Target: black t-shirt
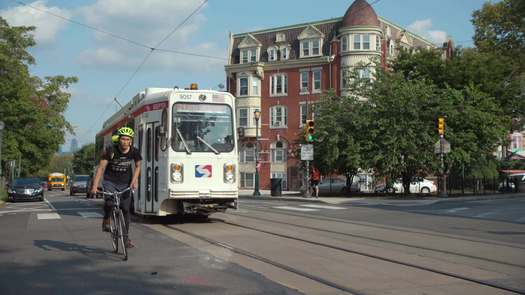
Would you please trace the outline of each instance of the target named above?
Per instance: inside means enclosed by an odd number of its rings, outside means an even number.
[[[143,160],[138,150],[131,146],[127,153],[122,153],[118,147],[119,146],[110,146],[105,148],[102,154],[101,158],[108,161],[105,171],[104,176],[104,181],[109,181],[115,184],[120,185],[130,185],[132,178],[132,170],[134,166],[132,163]]]

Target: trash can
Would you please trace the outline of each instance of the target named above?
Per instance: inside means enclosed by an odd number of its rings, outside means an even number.
[[[271,196],[281,196],[282,194],[282,179],[280,178],[272,178],[270,179],[271,183]]]

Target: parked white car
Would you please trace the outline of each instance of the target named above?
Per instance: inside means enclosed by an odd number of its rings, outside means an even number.
[[[434,182],[424,178],[420,177],[414,177],[411,182],[410,185],[410,193],[432,193],[437,192],[437,187],[434,183]],[[396,193],[404,193],[404,188],[401,181],[399,180],[393,184],[393,187]]]

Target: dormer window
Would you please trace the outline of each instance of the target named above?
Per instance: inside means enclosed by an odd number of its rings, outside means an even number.
[[[309,57],[320,56],[321,54],[321,48],[322,44],[321,39],[312,39],[308,40],[304,40],[300,43],[301,49],[301,58],[304,57]]]
[[[277,48],[275,47],[269,47],[267,51],[268,53],[268,61],[276,61],[277,59]]]
[[[241,64],[254,63],[259,61],[258,54],[259,49],[257,48],[248,48],[246,49],[242,49],[241,52],[241,56],[240,58]]]
[[[276,42],[284,42],[286,41],[286,37],[284,33],[277,33],[276,36]]]
[[[287,47],[281,47],[280,50],[280,58],[281,60],[285,60],[289,59],[289,48]]]

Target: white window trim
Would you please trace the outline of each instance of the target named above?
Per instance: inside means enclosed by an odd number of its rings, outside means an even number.
[[[246,108],[242,107],[238,109],[239,111],[239,115],[238,113],[239,119],[239,127],[248,128],[250,125],[250,108]],[[246,125],[241,125],[241,110],[246,110]]]
[[[275,74],[271,75],[269,80],[270,86],[270,97],[276,97],[287,96],[288,94],[288,78],[287,74],[283,73],[278,73],[280,74]],[[277,85],[274,85],[274,77],[281,77],[282,87],[282,92],[280,93],[276,93],[277,87]]]
[[[239,97],[246,97],[250,96],[250,88],[249,90],[250,84],[250,77],[246,75],[242,75],[237,78],[237,82],[238,86],[237,95]],[[241,79],[246,79],[247,87],[247,92],[244,96],[244,94],[241,94]]]
[[[315,38],[313,39],[306,39],[300,40],[300,58],[304,58],[313,57],[322,56],[323,40],[322,38]],[[319,42],[319,53],[314,55],[313,52],[313,42],[314,40],[318,40]],[[304,52],[304,43],[307,42],[308,44],[308,55],[305,55]]]
[[[348,46],[349,42],[348,44],[349,37],[346,35],[345,35],[341,37],[341,52],[347,52],[348,50]]]
[[[311,85],[312,93],[321,93],[322,91],[322,68],[318,67],[320,68],[312,68],[311,81]],[[315,89],[315,85],[314,74],[315,70],[319,72],[319,89]]]
[[[259,62],[260,50],[260,48],[258,47],[252,47],[248,48],[242,48],[240,52],[240,64],[246,64],[255,63]],[[254,49],[256,54],[255,59],[255,61],[252,61],[252,53]],[[247,54],[247,62],[245,63],[243,59],[244,58],[245,50]]]
[[[287,123],[288,125],[288,110],[287,106],[283,105],[275,105],[270,107],[269,115],[270,129],[284,129],[288,128]],[[277,108],[281,108],[282,112],[282,116],[283,116],[281,121],[277,121],[277,119],[275,122],[272,120],[274,109],[276,109]],[[281,122],[283,123],[278,126],[273,124],[275,123],[276,122]]]
[[[267,49],[268,57],[268,61],[277,61],[278,59],[278,48],[274,46],[272,46]],[[271,52],[273,52],[273,58],[271,58]]]
[[[309,88],[310,90],[310,84],[309,80],[310,74],[310,69],[300,69],[299,72],[299,94],[301,95],[305,95],[310,93]],[[305,73],[307,74],[306,81],[307,85],[306,89],[303,88],[303,73]]]
[[[371,41],[372,34],[368,33],[364,33],[363,35],[362,33],[362,42],[361,46],[363,51],[371,51],[372,46]],[[365,42],[365,36],[368,36],[368,42]],[[365,48],[365,44],[368,43],[368,48]]]
[[[282,60],[288,60],[290,58],[291,46],[289,45],[285,45],[287,46],[282,46],[279,48],[280,52],[281,53],[279,57],[281,61]],[[283,49],[286,49],[287,53],[286,58],[283,58],[282,53]]]
[[[242,187],[245,188],[254,188],[255,180],[255,172],[241,172],[243,175],[240,176],[243,177],[242,182],[243,184],[244,182],[245,186]],[[254,185],[250,186],[246,186],[246,179],[247,174],[251,174],[252,176],[252,182],[250,182]]]
[[[307,101],[301,101],[303,102],[299,102],[299,127],[303,127],[308,119],[307,113],[305,117],[305,122],[302,121],[303,115],[303,107],[304,107],[306,107],[306,102]],[[305,112],[306,110],[306,108],[305,108]]]

